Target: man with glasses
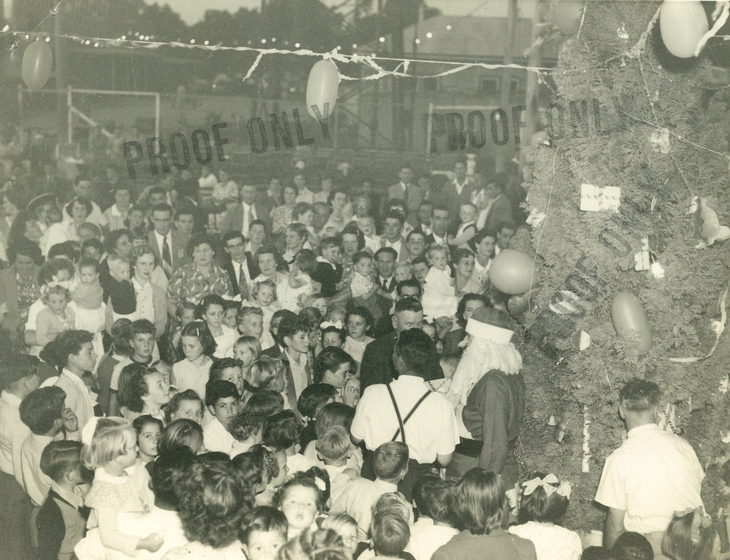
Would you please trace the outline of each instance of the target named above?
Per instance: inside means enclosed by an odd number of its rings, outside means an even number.
[[[252,255],[245,251],[246,242],[242,233],[238,231],[229,231],[222,236],[222,240],[225,251],[227,255],[222,264],[222,268],[226,271],[233,287],[234,296],[240,294],[242,301],[249,299],[250,288],[254,279],[260,273],[254,264]]]
[[[368,386],[381,383],[389,383],[396,377],[392,360],[393,350],[401,332],[408,329],[422,328],[424,322],[423,315],[423,309],[417,298],[405,297],[397,302],[392,320],[394,331],[375,340],[366,346],[363,356],[360,375],[362,392]],[[429,381],[443,378],[443,373],[439,364],[439,359],[434,345],[429,348],[429,354],[426,366],[423,373],[424,380]]]

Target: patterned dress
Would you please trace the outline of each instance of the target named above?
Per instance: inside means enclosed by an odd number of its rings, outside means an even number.
[[[177,307],[184,300],[198,304],[205,295],[212,294],[233,297],[233,292],[231,283],[227,273],[218,267],[213,266],[209,277],[203,275],[194,263],[190,263],[179,268],[174,274],[168,286],[167,294]]]

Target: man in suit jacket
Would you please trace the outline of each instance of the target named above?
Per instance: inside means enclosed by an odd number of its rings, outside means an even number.
[[[148,234],[148,243],[154,252],[168,278],[171,278],[174,272],[189,261],[186,251],[186,244],[183,235],[172,228],[173,208],[164,202],[153,207],[151,219],[154,229]]]
[[[413,183],[413,172],[410,166],[405,165],[401,167],[399,174],[400,182],[388,188],[388,199],[400,199],[404,201],[409,222],[415,221],[419,206],[424,199],[427,193],[422,190],[419,185]]]
[[[444,206],[435,206],[433,210],[432,221],[432,232],[426,236],[426,244],[427,248],[433,245],[445,245],[450,221],[450,210]]]
[[[222,240],[226,255],[223,259],[222,267],[228,274],[233,288],[234,296],[240,294],[242,301],[250,299],[250,290],[252,286],[253,280],[259,274],[254,274],[258,267],[254,266],[253,261],[253,256],[245,251],[245,245],[246,241],[243,235],[240,231],[229,231],[222,235]]]
[[[458,216],[461,205],[467,203],[471,202],[472,194],[474,191],[473,183],[466,177],[466,166],[464,162],[456,162],[454,169],[455,177],[452,182],[445,186],[442,192],[441,197],[443,204],[449,209],[452,222],[452,226],[458,223]]]
[[[404,298],[397,302],[393,322],[394,331],[389,334],[375,340],[366,346],[363,356],[360,375],[361,381],[361,391],[365,391],[368,386],[381,383],[387,384],[393,380],[395,372],[392,361],[393,350],[398,336],[402,331],[413,328],[421,328],[423,324],[423,309],[420,303],[414,298]],[[443,372],[439,363],[439,358],[434,346],[431,346],[431,352],[426,370],[422,376],[427,381],[443,378]]]
[[[252,221],[258,219],[265,223],[267,231],[270,232],[272,225],[270,214],[270,208],[257,201],[257,196],[256,187],[252,185],[243,185],[241,188],[241,203],[229,209],[224,217],[221,227],[222,232],[233,231],[238,231],[242,232],[244,236],[248,236],[248,230]]]
[[[489,231],[496,231],[499,224],[503,222],[513,222],[512,209],[511,203],[504,193],[507,186],[507,179],[506,175],[501,174],[496,177],[494,182],[488,184],[484,190],[484,205],[476,221],[477,230],[485,229]]]
[[[8,256],[12,265],[7,269],[0,271],[0,306],[7,306],[5,315],[0,314],[0,328],[14,334],[24,320],[21,316],[21,310],[18,305],[19,301],[18,290],[18,274],[23,278],[31,278],[38,286],[38,277],[39,267],[35,264],[42,259],[40,249],[37,244],[29,240],[23,238],[8,250]]]

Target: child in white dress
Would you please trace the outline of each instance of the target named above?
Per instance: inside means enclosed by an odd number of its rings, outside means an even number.
[[[205,296],[197,307],[196,311],[197,319],[205,321],[216,343],[216,349],[213,355],[216,358],[233,358],[233,348],[238,338],[238,332],[223,323],[223,319],[225,311],[225,300],[220,296],[214,294],[210,294]]]
[[[442,317],[450,317],[456,314],[458,299],[455,294],[455,285],[448,262],[448,251],[446,247],[437,245],[429,249],[428,253],[432,265],[426,276],[422,301],[424,316],[427,320],[433,320]]]
[[[104,351],[102,334],[105,328],[106,316],[106,305],[103,301],[103,291],[99,281],[99,266],[96,260],[86,257],[82,257],[79,263],[79,282],[72,294],[72,301],[69,305],[76,315],[75,328],[90,332],[95,336],[92,342],[96,356],[104,356]]]
[[[75,315],[68,305],[70,298],[70,293],[68,288],[60,284],[57,284],[52,286],[44,287],[43,299],[46,307],[40,311],[37,317],[36,328],[36,346],[33,347],[34,355],[37,355],[44,346],[56,338],[61,333],[74,328],[75,322]]]
[[[153,530],[145,539],[120,532],[117,527],[122,516],[140,516],[150,511],[155,499],[149,485],[149,474],[143,465],[137,464],[137,434],[129,422],[120,418],[94,418],[82,429],[82,460],[87,467],[95,470],[95,477],[90,490],[85,499],[86,505],[92,509],[88,524],[89,529],[94,529],[75,548],[76,556],[81,560],[104,560],[109,549],[122,552],[132,558],[139,550],[156,551],[164,544],[163,539]]]
[[[277,295],[276,286],[272,280],[268,279],[256,281],[252,291],[252,300],[249,304],[254,307],[259,307],[263,313],[263,331],[260,340],[262,348],[268,348],[274,345],[274,340],[270,330],[270,324],[274,313],[282,309],[281,305],[277,300]]]
[[[317,292],[320,288],[319,284],[312,281],[311,274],[316,270],[317,264],[316,257],[313,251],[306,249],[302,249],[296,256],[289,273],[276,287],[279,302],[282,308],[298,313],[304,307],[307,297],[313,293]]]

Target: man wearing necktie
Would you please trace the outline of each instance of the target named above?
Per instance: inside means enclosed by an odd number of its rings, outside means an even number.
[[[185,263],[186,259],[184,241],[180,233],[172,229],[172,221],[173,211],[171,206],[165,203],[157,204],[153,209],[151,219],[154,230],[148,234],[148,243],[151,247],[160,261],[164,272],[169,279],[175,270]]]
[[[222,239],[225,251],[230,258],[222,263],[222,268],[227,271],[230,280],[236,294],[240,294],[243,302],[249,298],[249,285],[252,281],[252,275],[249,260],[249,256],[245,251],[245,238],[239,231],[230,231],[223,235]]]

